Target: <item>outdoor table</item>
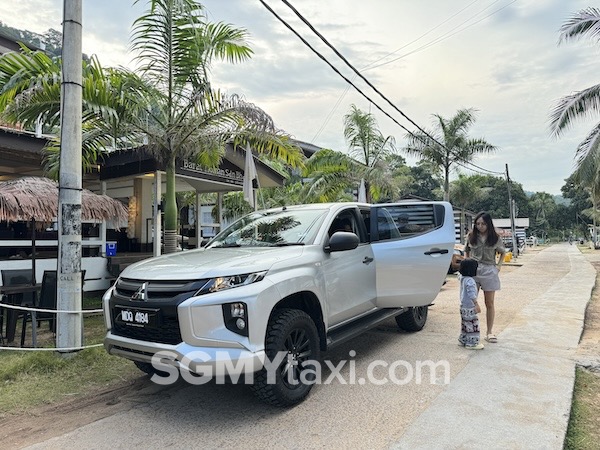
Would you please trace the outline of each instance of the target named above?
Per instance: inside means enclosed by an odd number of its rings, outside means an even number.
[[[2,301],[0,301],[0,308],[2,308],[2,304],[22,306],[21,305],[22,294],[32,292],[36,293],[35,294],[34,300],[37,299],[37,295],[41,288],[41,283],[33,285],[28,284],[26,285],[0,286],[0,292],[3,296]],[[13,342],[15,336],[18,313],[17,310],[7,308],[6,319],[6,338],[7,342]],[[36,321],[35,311],[32,311],[32,343],[35,348],[37,344]],[[37,303],[35,300],[33,307],[35,307]],[[2,333],[0,321],[0,335]],[[6,301],[4,301],[4,297],[6,297]]]

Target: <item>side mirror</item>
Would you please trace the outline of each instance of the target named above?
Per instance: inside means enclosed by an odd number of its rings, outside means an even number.
[[[328,253],[339,251],[343,251],[350,250],[357,248],[359,244],[359,238],[355,233],[349,232],[338,231],[333,234],[329,239],[329,243],[324,250]]]

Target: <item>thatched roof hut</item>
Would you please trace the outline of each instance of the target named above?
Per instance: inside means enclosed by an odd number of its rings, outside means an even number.
[[[58,212],[59,186],[57,182],[46,178],[34,177],[25,177],[0,183],[0,221],[10,222],[21,221],[52,222],[57,220]],[[121,202],[105,195],[99,195],[83,188],[82,193],[82,220],[86,221],[105,220],[109,223],[109,227],[118,228],[126,226],[128,215],[127,209]]]

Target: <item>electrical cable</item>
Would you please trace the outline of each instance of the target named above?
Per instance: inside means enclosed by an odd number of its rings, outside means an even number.
[[[360,69],[361,72],[367,70],[387,64],[387,62],[379,65],[374,65],[377,63],[418,41],[432,32],[477,2],[479,0],[473,0],[472,2],[426,32],[414,40],[375,60]],[[331,119],[334,113],[343,99],[349,91],[349,87],[348,85],[340,96],[331,110],[314,136],[312,142],[316,141],[317,138]],[[354,82],[355,77],[353,77]]]
[[[388,64],[387,62],[374,66],[373,65],[380,61],[381,61],[416,42],[417,42],[446,23],[471,6],[479,0],[473,0],[472,2],[449,17],[437,25],[421,35],[417,38],[405,44],[384,56],[370,63],[366,66],[361,69],[361,71],[370,69]],[[467,21],[476,16],[477,14],[469,19]],[[401,59],[404,55],[400,57]]]
[[[444,146],[440,143],[422,128],[395,105],[384,95],[367,79],[328,41],[307,19],[302,16],[297,9],[286,0],[280,0],[293,11],[301,21],[305,23],[313,33],[317,35],[321,40],[326,45],[360,78],[385,101],[403,117],[407,120],[420,131],[439,145]],[[308,42],[301,38],[305,44],[309,45]],[[370,102],[377,106],[371,99]],[[297,33],[293,30],[296,35],[300,37]],[[265,4],[263,0],[259,0],[264,4]],[[293,29],[288,26],[291,30]]]
[[[446,39],[451,37],[480,22],[502,10],[507,7],[516,2],[518,0],[512,0],[511,2],[505,5],[489,14],[474,22],[452,33],[451,34],[452,30],[451,30],[426,44],[411,51],[395,58],[375,66],[369,67],[369,69],[377,68],[391,63],[417,52],[425,49]],[[463,24],[467,22],[480,13],[466,20]],[[483,10],[485,10],[491,6],[490,4],[489,6]],[[500,0],[496,0],[495,3]],[[456,29],[457,27],[453,28]]]
[[[365,94],[362,90],[344,75],[331,63],[321,54],[307,41],[286,22],[268,5],[263,0],[259,0],[282,24],[291,31],[312,51],[321,59],[337,74],[349,84],[368,101],[391,120],[403,129],[409,133],[412,134],[410,130],[400,123],[393,117]],[[422,130],[417,126],[423,133],[427,134]]]
[[[298,18],[308,26],[310,30],[314,33],[360,78],[394,109],[426,136],[441,147],[451,153],[452,151],[424,130],[395,105],[383,94],[367,79],[332,45],[297,9],[286,0],[280,0],[295,13]],[[403,129],[416,138],[421,139],[393,118],[376,103],[362,92],[359,88],[350,81],[309,43],[271,8],[262,0],[258,0],[279,20],[291,31],[320,58],[325,62],[339,75],[350,84],[371,103]],[[501,173],[487,170],[465,160],[464,163],[469,164],[482,170],[492,173],[500,174]]]

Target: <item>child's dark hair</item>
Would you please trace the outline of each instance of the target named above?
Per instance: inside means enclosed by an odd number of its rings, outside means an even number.
[[[472,277],[476,275],[478,266],[478,261],[474,259],[470,258],[465,258],[467,259],[463,259],[460,263],[460,267],[459,271],[461,275],[465,276],[469,276]]]

